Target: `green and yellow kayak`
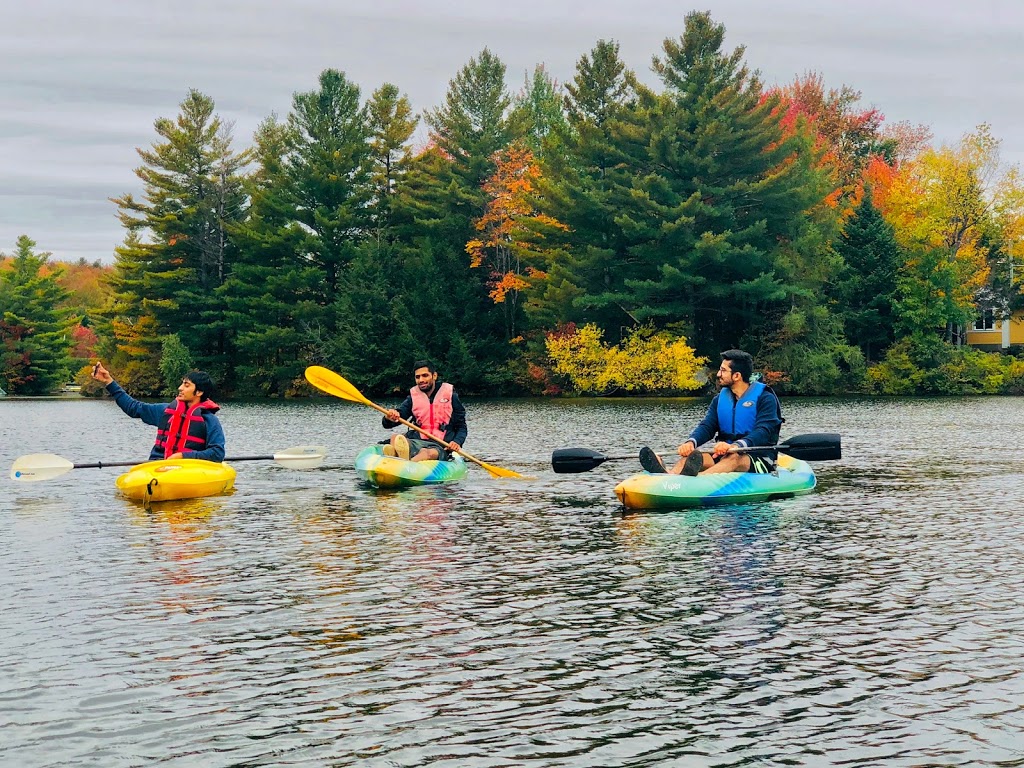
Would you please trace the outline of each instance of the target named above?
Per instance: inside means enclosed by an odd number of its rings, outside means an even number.
[[[355,468],[360,479],[378,488],[402,488],[430,484],[451,482],[463,479],[467,472],[466,462],[457,454],[447,461],[439,460],[415,462],[395,457],[383,456],[383,445],[377,444],[363,449],[355,458]]]
[[[784,454],[778,454],[778,472],[768,474],[736,473],[703,474],[695,477],[665,474],[653,474],[645,472],[626,479],[614,488],[614,492],[624,507],[633,510],[666,509],[757,502],[801,495],[811,492],[816,484],[815,475],[808,463]]]
[[[176,459],[147,462],[136,466],[116,479],[116,486],[124,496],[134,500],[154,502],[205,497],[225,493],[233,488],[236,472],[233,468],[226,464],[194,459]]]

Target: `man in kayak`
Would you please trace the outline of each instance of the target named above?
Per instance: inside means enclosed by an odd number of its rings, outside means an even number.
[[[640,450],[640,462],[646,471],[694,476],[701,473],[745,472],[768,473],[774,471],[776,452],[770,451],[755,454],[739,453],[736,449],[777,445],[782,422],[781,409],[777,395],[762,382],[751,382],[753,357],[740,349],[721,352],[722,362],[715,379],[721,390],[713,399],[705,417],[678,449],[680,459],[669,471],[655,452],[647,447]],[[696,447],[712,439],[716,440],[711,453],[701,453]]]
[[[185,458],[221,462],[225,454],[225,435],[216,414],[220,407],[210,399],[216,388],[211,377],[204,371],[191,371],[182,379],[176,400],[167,404],[147,404],[134,399],[121,388],[101,363],[97,362],[93,368],[92,377],[102,383],[124,413],[158,428],[156,441],[149,457],[149,461]]]
[[[397,409],[390,409],[382,419],[383,428],[390,429],[398,425],[400,419],[411,421],[433,435],[443,438],[443,442],[439,442],[411,429],[404,435],[393,435],[384,449],[385,454],[415,461],[446,459],[446,452],[460,450],[468,434],[465,409],[450,383],[438,383],[438,376],[435,365],[426,359],[414,362],[414,384],[406,398]]]

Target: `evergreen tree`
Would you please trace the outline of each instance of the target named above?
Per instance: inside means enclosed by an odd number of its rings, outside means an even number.
[[[365,113],[360,104],[360,90],[341,72],[329,68],[320,74],[318,90],[294,94],[292,111],[288,118],[290,143],[283,164],[287,194],[294,209],[295,220],[307,234],[300,245],[304,258],[321,272],[323,279],[318,299],[324,307],[329,307],[338,297],[343,272],[356,256],[370,224],[368,205],[372,195],[369,180],[370,158],[369,132]]]
[[[300,224],[284,167],[284,160],[292,140],[288,127],[272,117],[262,123],[256,133],[254,151],[257,167],[245,186],[251,200],[246,220],[232,229],[231,235],[239,254],[221,291],[226,308],[226,318],[238,352],[237,372],[239,393],[279,397],[288,394],[300,379],[313,350],[323,335],[324,308],[320,290],[323,274],[304,253],[303,245],[308,234]]]
[[[557,324],[595,322],[617,340],[620,326],[636,324],[636,319],[609,291],[623,286],[631,264],[625,239],[616,216],[630,194],[628,171],[619,143],[618,130],[625,115],[637,106],[636,79],[619,58],[618,44],[601,40],[589,54],[579,58],[574,79],[566,87],[567,124],[554,129],[549,143],[554,146],[541,157],[543,174],[539,183],[544,211],[567,226],[567,232],[545,232],[553,253],[546,286],[531,311],[535,327],[552,328]]]
[[[71,328],[76,324],[66,309],[58,308],[68,297],[68,292],[58,284],[63,269],[48,266],[49,253],[35,253],[35,241],[22,234],[17,240],[11,267],[0,272],[0,378],[6,391],[12,394],[43,394],[53,391],[68,381],[71,374],[70,367]]]
[[[845,263],[839,274],[835,293],[845,325],[846,337],[850,344],[858,346],[868,361],[877,361],[895,340],[895,319],[893,307],[896,300],[898,272],[903,260],[892,226],[887,223],[873,204],[870,189],[866,191],[853,216],[847,222],[835,248]]]
[[[99,313],[100,317],[98,324],[100,340],[99,353],[121,386],[135,396],[157,396],[162,389],[159,368],[161,341],[160,325],[146,305],[148,266],[156,246],[143,243],[138,234],[129,231],[123,243],[115,249],[116,258],[112,272],[106,279],[111,292],[108,302]]]
[[[602,301],[618,303],[639,319],[653,318],[665,323],[684,321],[699,351],[708,355],[735,344],[764,326],[766,310],[821,289],[809,275],[827,235],[806,212],[819,208],[827,191],[822,174],[813,168],[815,158],[808,136],[783,136],[775,109],[777,100],[763,95],[760,81],[743,65],[743,48],[723,53],[724,26],[714,23],[708,13],[689,13],[682,37],[664,40],[664,58],[655,57],[653,66],[666,88],[660,96],[646,91],[619,135],[632,167],[629,198],[625,198],[617,220],[627,241],[629,272],[620,285],[612,284]]]
[[[466,391],[504,381],[503,364],[510,353],[502,335],[503,315],[488,297],[488,274],[471,267],[465,245],[475,236],[471,221],[483,214],[487,201],[481,185],[494,173],[496,152],[508,144],[513,134],[507,114],[511,101],[504,84],[505,65],[486,49],[465,66],[450,83],[444,105],[425,114],[433,146],[416,158],[395,199],[394,218],[404,281],[403,293],[410,315],[416,319],[415,334],[428,348],[429,355]]]
[[[411,157],[408,143],[420,119],[413,115],[408,97],[399,94],[398,87],[387,83],[374,92],[367,106],[370,147],[371,176],[369,181],[373,191],[371,212],[377,245],[382,246],[394,236],[390,233],[392,199],[408,167]]]
[[[565,134],[568,126],[565,110],[563,89],[550,75],[543,65],[536,65],[532,76],[526,78],[523,90],[513,100],[513,108],[508,121],[514,126],[517,138],[525,143],[536,157],[542,155],[550,137],[559,133]]]
[[[131,193],[115,199],[121,221],[131,238],[118,253],[120,274],[116,282],[121,293],[133,282],[142,289],[130,302],[143,304],[143,311],[151,315],[160,329],[186,335],[195,352],[197,362],[223,382],[229,375],[231,357],[222,318],[222,306],[217,290],[226,278],[234,254],[227,230],[245,214],[241,172],[250,155],[232,151],[230,128],[214,113],[214,100],[192,89],[182,104],[177,119],[158,118],[153,126],[161,139],[148,150],[137,150],[145,164],[134,171],[144,184],[144,198],[137,201]]]

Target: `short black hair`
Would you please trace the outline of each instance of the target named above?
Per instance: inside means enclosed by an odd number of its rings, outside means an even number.
[[[212,400],[215,394],[216,386],[211,376],[204,371],[196,370],[192,370],[183,377],[194,384],[197,391],[202,392],[205,400]]]
[[[732,372],[740,374],[743,381],[749,384],[753,371],[753,359],[751,355],[744,351],[736,349],[732,349],[721,352],[721,357],[723,361],[729,361]]]
[[[413,373],[422,368],[427,368],[429,373],[433,374],[437,372],[436,366],[429,360],[424,359],[415,361],[413,368]]]

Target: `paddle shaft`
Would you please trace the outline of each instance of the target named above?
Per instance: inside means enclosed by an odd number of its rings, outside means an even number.
[[[731,452],[736,453],[745,453],[769,451],[783,451],[790,446],[784,443],[771,446],[764,446],[740,448],[733,449]],[[607,456],[603,457],[602,462],[627,460],[637,460],[637,454],[633,454],[620,456]]]
[[[795,458],[810,461],[837,460],[841,458],[841,436],[834,433],[819,433],[793,436],[781,443],[769,446],[755,446],[732,449],[736,453],[783,452]],[[576,473],[588,471],[608,461],[635,460],[635,455],[619,456],[607,456],[587,448],[565,448],[554,451],[552,455],[552,467],[556,473]]]
[[[90,463],[74,463],[72,468],[76,469],[118,467],[123,467],[136,466],[142,462],[138,461],[122,462],[101,462]],[[265,460],[275,460],[275,455],[263,455],[259,456],[226,457],[223,461],[228,462]]]
[[[443,445],[447,448],[447,444],[442,438],[431,432],[405,419],[399,418],[397,422]],[[481,460],[460,449],[455,452],[490,471],[487,464]],[[386,408],[367,400],[366,404],[385,415],[386,417],[389,412]]]

